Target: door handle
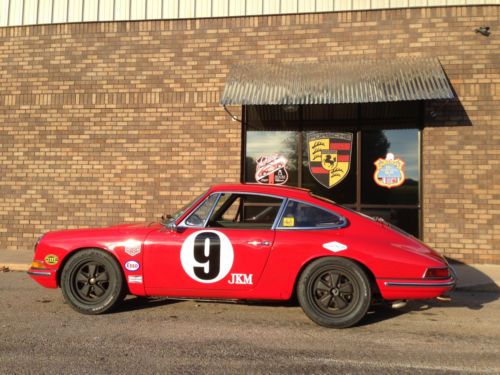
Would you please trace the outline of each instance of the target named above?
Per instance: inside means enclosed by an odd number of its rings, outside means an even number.
[[[252,241],[248,241],[247,244],[254,246],[270,246],[271,244],[271,242],[269,241],[260,241],[254,240]]]

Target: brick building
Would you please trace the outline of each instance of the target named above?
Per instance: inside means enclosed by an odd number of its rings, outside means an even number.
[[[253,1],[143,1],[3,0],[0,9],[0,251],[32,248],[38,236],[49,230],[158,219],[164,212],[171,212],[213,183],[242,181],[255,182],[259,160],[282,156],[288,164],[271,181],[304,187],[369,214],[381,216],[416,235],[452,259],[469,263],[500,263],[500,105],[500,9],[498,1],[447,1],[400,1]],[[305,78],[320,64],[360,69],[354,84],[363,85],[364,77],[389,62],[402,62],[393,72],[413,61],[437,61],[452,94],[447,98],[431,95],[427,98],[355,99],[338,102],[338,97],[319,103],[299,101],[284,103],[241,101],[223,89],[243,75],[230,75],[243,65],[284,69],[302,72]],[[340,181],[320,182],[309,167],[308,137],[319,132],[327,137],[351,135],[350,167]],[[405,162],[405,176],[384,185],[374,163],[393,159]],[[342,70],[326,69],[327,80]],[[423,95],[433,90],[422,85]]]

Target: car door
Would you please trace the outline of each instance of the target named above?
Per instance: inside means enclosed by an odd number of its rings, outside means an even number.
[[[224,192],[210,195],[176,228],[152,233],[145,242],[144,255],[145,276],[144,281],[146,292],[150,294],[188,297],[235,298],[245,298],[246,292],[255,288],[265,267],[274,242],[275,233],[273,225],[283,200],[279,198],[256,194]]]

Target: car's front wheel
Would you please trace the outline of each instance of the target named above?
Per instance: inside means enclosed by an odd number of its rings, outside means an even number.
[[[70,258],[64,267],[61,276],[61,287],[63,295],[66,301],[72,308],[81,313],[94,315],[106,312],[115,307],[123,298],[126,291],[120,267],[116,261],[110,254],[98,249],[86,249],[78,252]]]
[[[308,317],[319,325],[334,328],[344,328],[352,326],[359,322],[367,313],[371,300],[371,292],[370,283],[363,269],[355,263],[345,258],[329,258],[318,259],[309,264],[300,277],[297,289],[297,297],[302,308]]]

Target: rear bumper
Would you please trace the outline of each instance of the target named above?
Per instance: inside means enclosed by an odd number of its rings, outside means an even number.
[[[388,300],[401,299],[432,299],[447,293],[454,289],[456,285],[456,277],[454,276],[444,280],[403,279],[395,279],[377,280],[377,283],[383,298]]]
[[[30,277],[38,283],[43,286],[47,288],[58,288],[57,281],[57,270],[53,269],[45,268],[35,268],[31,267],[27,272]]]
[[[388,287],[415,287],[419,288],[423,287],[426,288],[430,287],[433,288],[437,287],[439,288],[444,287],[448,287],[452,288],[456,286],[456,282],[455,280],[451,280],[451,281],[442,282],[430,281],[417,282],[397,281],[388,281],[384,282],[385,286]]]

